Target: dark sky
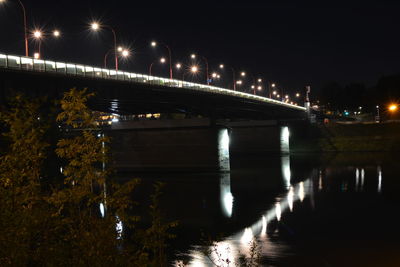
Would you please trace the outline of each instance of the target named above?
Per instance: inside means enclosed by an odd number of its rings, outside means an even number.
[[[307,85],[317,88],[330,81],[337,81],[341,83],[364,82],[369,86],[373,85],[381,75],[400,73],[400,4],[379,1],[360,4],[312,5],[288,4],[245,4],[194,2],[169,7],[165,5],[160,6],[155,2],[150,2],[145,6],[137,6],[137,1],[40,0],[22,0],[26,5],[31,29],[37,26],[49,31],[56,27],[62,31],[62,38],[54,41],[49,35],[44,42],[42,51],[45,58],[101,66],[105,52],[112,47],[112,34],[106,30],[96,34],[90,32],[88,24],[92,19],[97,19],[113,27],[117,32],[120,42],[131,47],[134,53],[130,61],[121,64],[121,68],[135,72],[148,73],[149,64],[167,52],[161,49],[155,51],[148,46],[151,39],[163,41],[171,47],[174,61],[189,63],[189,54],[195,52],[208,58],[211,69],[215,69],[220,62],[233,66],[238,72],[244,70],[256,76],[261,75],[264,79],[276,82],[287,90],[297,90]],[[0,53],[24,54],[21,11],[15,0],[10,0],[0,7]],[[155,64],[154,73],[161,76],[168,76],[167,67]],[[231,82],[231,73],[227,69],[223,74],[225,78],[222,82]],[[110,69],[113,60],[110,56]],[[35,48],[32,42],[31,51]]]

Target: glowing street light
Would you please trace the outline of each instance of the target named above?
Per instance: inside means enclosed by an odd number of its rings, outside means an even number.
[[[41,54],[41,42],[43,34],[40,30],[35,30],[33,33],[33,38],[35,38],[38,42],[39,46],[38,48],[38,52],[34,54],[34,58],[37,59],[39,59]]]
[[[300,97],[300,94],[298,93],[296,93],[296,97]]]
[[[233,90],[236,91],[236,84],[237,84],[235,76],[236,71],[235,70],[232,66],[230,66],[231,72],[232,70],[232,75],[233,79],[232,82],[233,86]],[[220,64],[219,67],[221,70],[225,68],[225,65],[224,64]]]
[[[274,90],[272,93],[274,95],[278,94],[276,93],[278,92]]]
[[[149,74],[151,77],[152,73],[152,67],[155,62],[153,62],[150,64],[149,70]],[[166,60],[163,56],[162,58],[160,58],[159,62],[163,64],[167,61]]]
[[[169,46],[161,42],[160,43],[161,45],[165,47],[168,51],[169,66],[170,78],[170,79],[174,79],[173,78],[172,61],[171,50]],[[155,47],[159,44],[155,41],[152,41],[151,44],[152,47]]]
[[[196,66],[192,66],[191,68],[191,72],[194,73],[198,72],[198,67]]]
[[[262,90],[262,86],[258,86],[257,88],[258,90]]]
[[[130,54],[131,53],[127,50],[123,50],[121,54],[122,54],[123,57],[128,57]]]
[[[177,69],[181,69],[182,65],[179,63],[177,63],[176,66]]]
[[[398,105],[396,104],[390,104],[388,108],[390,112],[396,112],[398,108]]]
[[[56,37],[60,37],[61,33],[60,35],[60,31],[56,30],[53,31],[53,36]]]
[[[97,22],[92,22],[90,25],[90,26],[93,31],[97,31],[101,29],[101,28],[105,28],[110,29],[113,35],[114,41],[114,45],[115,63],[115,68],[118,72],[118,54],[117,43],[117,39],[115,31],[113,28],[107,25],[101,25]]]
[[[42,32],[38,30],[35,30],[33,34],[33,35],[36,39],[40,39],[42,36]]]
[[[209,75],[209,66],[207,58],[201,55],[199,56],[204,60],[206,67],[206,83],[208,86],[210,82]],[[189,56],[193,59],[194,59],[198,56],[195,54],[191,54],[191,56]]]
[[[123,56],[121,57],[126,58],[130,56],[130,52],[129,50],[124,48],[120,46],[117,49],[118,53],[119,51],[120,56]],[[104,59],[104,68],[107,68],[107,59],[110,52],[114,50],[115,49],[111,49],[105,54]]]
[[[193,74],[191,75],[197,74],[195,73],[199,72],[199,67],[196,65],[192,65],[191,67],[190,65],[189,72]],[[184,71],[182,79],[184,82],[185,74],[186,74]]]
[[[246,74],[245,72],[241,72],[241,76],[243,77],[247,75]]]
[[[237,82],[236,80],[236,84],[241,85],[242,84],[242,80],[238,80]]]

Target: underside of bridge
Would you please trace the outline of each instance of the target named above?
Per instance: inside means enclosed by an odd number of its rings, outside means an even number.
[[[30,96],[47,96],[51,99],[61,98],[63,93],[71,88],[88,88],[89,92],[94,92],[95,96],[90,102],[90,106],[95,110],[122,115],[127,115],[157,113],[169,114],[174,113],[182,113],[192,116],[199,116],[217,119],[242,119],[265,120],[271,119],[278,120],[300,120],[305,119],[305,112],[301,110],[231,95],[218,94],[183,88],[154,85],[124,81],[101,79],[71,75],[44,73],[19,70],[0,69],[0,101],[4,103],[11,96],[16,92],[21,92]]]

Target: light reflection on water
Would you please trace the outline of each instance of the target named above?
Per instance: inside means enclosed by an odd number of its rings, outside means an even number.
[[[204,249],[197,246],[191,248],[186,254],[190,259],[188,266],[204,267],[207,266],[236,266],[239,256],[244,256],[249,257],[252,243],[253,240],[258,240],[261,245],[261,254],[270,258],[281,257],[287,250],[289,245],[276,239],[276,233],[281,230],[276,225],[281,223],[282,219],[292,213],[296,213],[296,209],[301,210],[304,205],[313,209],[314,211],[316,198],[314,194],[321,194],[327,190],[332,189],[332,181],[328,180],[333,176],[334,171],[330,168],[315,169],[309,173],[309,177],[294,177],[297,182],[291,183],[292,173],[290,166],[290,160],[288,156],[282,158],[281,163],[282,185],[286,188],[284,192],[277,195],[274,203],[269,204],[270,207],[264,211],[256,222],[241,229],[217,242],[210,248],[211,254],[207,255],[203,254]],[[351,169],[353,174],[352,179],[342,181],[340,188],[341,192],[351,192],[360,194],[366,191],[366,184],[376,183],[375,193],[382,194],[383,172],[381,166],[376,166],[374,172],[364,167],[348,167],[347,170]],[[223,214],[228,218],[232,218],[232,213],[235,213],[234,196],[231,191],[230,173],[226,173],[221,179],[220,186],[220,200]],[[178,261],[175,266],[180,266]]]

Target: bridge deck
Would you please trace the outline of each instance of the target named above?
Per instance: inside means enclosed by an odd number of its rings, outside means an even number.
[[[278,106],[301,111],[307,110],[303,107],[260,96],[255,95],[218,87],[172,79],[158,77],[122,71],[100,68],[73,63],[59,62],[12,55],[0,54],[0,68],[4,68],[14,70],[19,70],[37,72],[43,72],[68,76],[88,77],[97,79],[101,79],[123,81],[152,85],[179,88],[213,94],[239,97],[262,103],[266,103]]]

